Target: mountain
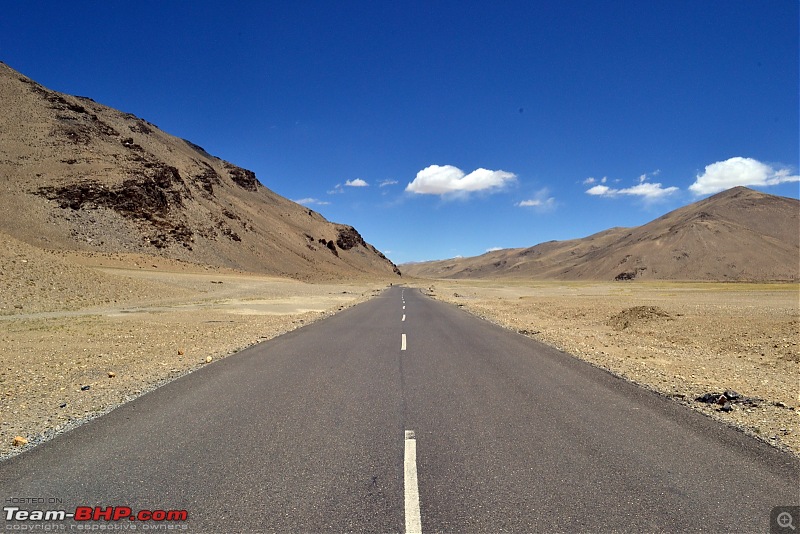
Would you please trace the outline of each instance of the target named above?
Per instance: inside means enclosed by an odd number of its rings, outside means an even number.
[[[147,121],[84,98],[51,91],[0,62],[0,234],[45,249],[148,254],[218,266],[309,280],[362,276],[398,276],[398,268],[350,226],[331,223],[316,212],[280,196],[263,186],[252,172],[213,156],[199,146],[166,133]]]
[[[800,277],[800,201],[759,192],[743,187],[735,187],[671,212],[642,226],[631,228],[614,228],[580,239],[546,242],[530,248],[500,250],[475,257],[403,265],[404,274],[426,278],[515,278],[574,280],[648,280],[763,281],[797,281]]]

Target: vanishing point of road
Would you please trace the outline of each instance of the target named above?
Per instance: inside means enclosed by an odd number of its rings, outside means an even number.
[[[68,433],[0,464],[0,497],[22,511],[127,508],[135,510],[187,510],[186,522],[58,522],[64,531],[102,526],[106,528],[198,532],[685,532],[769,532],[770,509],[780,505],[797,505],[800,464],[797,459],[687,408],[526,337],[505,330],[405,287],[391,287],[372,300],[214,363],[170,383]],[[5,530],[32,527],[36,522],[9,520],[4,511]]]

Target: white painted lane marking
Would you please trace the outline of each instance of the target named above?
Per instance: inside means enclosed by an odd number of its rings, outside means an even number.
[[[405,322],[406,318],[406,316],[404,313],[402,317],[402,322]]]
[[[401,308],[404,310],[406,309],[405,305]]]
[[[404,332],[401,336],[401,351],[405,351],[406,350],[407,342],[406,335]]]
[[[415,435],[413,430],[405,430],[404,479],[405,505],[405,532],[409,534],[413,533],[418,534],[422,533],[416,460],[416,444]]]

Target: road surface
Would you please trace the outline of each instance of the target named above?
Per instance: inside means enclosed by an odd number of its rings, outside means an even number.
[[[407,288],[393,287],[372,300],[202,368],[77,429],[0,464],[0,488],[6,529],[30,528],[40,523],[20,518],[37,510],[74,512],[79,506],[102,511],[186,511],[187,521],[51,521],[44,523],[69,529],[103,525],[121,530],[170,527],[190,532],[502,532],[709,531],[768,532],[772,507],[799,503],[800,462],[744,434],[524,336],[509,332]]]

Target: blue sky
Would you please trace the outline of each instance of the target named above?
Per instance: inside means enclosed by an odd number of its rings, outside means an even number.
[[[545,2],[259,2],[253,1],[3,2],[0,23],[0,60],[51,89],[84,96],[144,118],[166,131],[199,144],[213,154],[255,171],[261,182],[279,194],[312,207],[332,221],[351,224],[396,263],[480,254],[492,248],[532,246],[543,241],[581,237],[615,226],[635,226],[729,186],[746,185],[774,194],[798,198],[798,64],[798,1],[566,1]]]

